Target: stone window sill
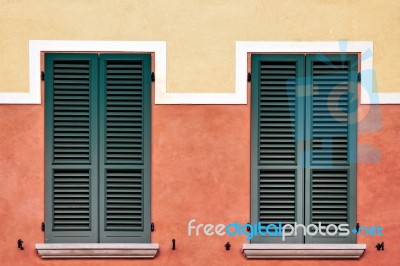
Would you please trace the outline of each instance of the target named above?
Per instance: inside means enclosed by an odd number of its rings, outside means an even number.
[[[366,248],[366,244],[243,244],[242,252],[247,259],[360,259]]]
[[[156,255],[159,248],[159,244],[113,244],[109,243],[105,244],[93,244],[36,244],[35,246],[40,256],[44,259],[66,259],[70,258],[74,259],[85,258],[134,258],[153,259]]]

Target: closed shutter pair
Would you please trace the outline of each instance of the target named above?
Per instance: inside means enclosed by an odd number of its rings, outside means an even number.
[[[282,55],[254,54],[252,58],[251,95],[252,116],[251,157],[251,221],[253,225],[260,221],[263,225],[274,224],[294,224],[295,222],[307,225],[320,223],[324,226],[331,224],[348,224],[351,231],[356,225],[356,184],[357,92],[358,56],[354,54],[312,54],[306,55],[292,54]],[[355,235],[351,232],[349,236],[324,236],[320,234],[304,236],[301,228],[297,236],[287,237],[285,243],[355,243]],[[251,242],[258,243],[282,243],[282,237],[264,236],[257,235]]]
[[[150,55],[106,54],[55,54],[45,55],[46,193],[46,242],[74,243],[117,242],[150,242],[150,155],[151,65]],[[355,226],[356,186],[357,73],[358,67],[357,55],[339,54],[341,55],[252,55],[252,99],[251,174],[252,192],[251,222],[274,223],[332,224],[349,223],[350,229]],[[288,237],[286,242],[299,243],[338,243],[355,242],[354,234],[346,237],[303,236]],[[281,238],[256,236],[252,242],[281,242]]]
[[[147,54],[72,54],[46,53],[45,58],[45,101],[46,205],[46,242],[52,243],[141,242],[150,242],[150,137],[151,97],[151,56]]]

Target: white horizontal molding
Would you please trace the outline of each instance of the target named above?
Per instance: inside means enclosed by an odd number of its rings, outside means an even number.
[[[30,40],[29,45],[29,93],[0,93],[0,104],[41,104],[40,52],[140,52],[151,52],[155,54],[155,104],[247,104],[247,53],[311,53],[326,52],[337,53],[341,52],[350,53],[361,53],[361,71],[362,75],[361,88],[361,104],[400,104],[400,93],[376,93],[373,66],[373,43],[369,41],[305,42],[258,42],[240,41],[236,42],[236,79],[235,92],[231,93],[173,93],[167,92],[166,79],[166,41],[69,41],[47,40]]]
[[[366,248],[366,244],[244,244],[242,249],[243,253],[247,259],[360,259]]]
[[[246,104],[246,88],[242,91],[237,91],[234,93],[168,93],[166,83],[166,41],[79,41],[57,40],[31,40],[29,43],[29,87],[30,89],[28,93],[0,93],[0,104],[41,104],[41,81],[40,77],[41,69],[41,52],[136,52],[150,52],[155,54],[155,104]]]
[[[44,259],[61,259],[72,258],[76,259],[85,258],[142,258],[153,259],[156,255],[159,248],[159,244],[36,244],[35,246],[39,255]]]
[[[373,42],[369,41],[331,41],[309,42],[296,42],[286,41],[282,42],[242,41],[236,41],[236,90],[242,90],[243,88],[247,88],[247,57],[249,53],[361,53],[361,104],[396,104],[400,103],[400,93],[376,93],[376,85],[373,67]]]
[[[29,40],[29,93],[0,93],[0,104],[41,104],[41,52],[124,52],[141,53],[145,52],[154,53],[155,57],[155,85],[156,91],[166,91],[166,42],[162,41],[71,41],[49,40]]]
[[[14,93],[6,92],[0,92],[0,104],[40,104],[41,101],[40,96],[40,88],[39,91],[33,90],[32,89],[28,92],[12,92]]]

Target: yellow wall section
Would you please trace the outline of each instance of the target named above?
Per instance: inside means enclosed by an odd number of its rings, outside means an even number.
[[[0,92],[28,92],[28,41],[32,39],[51,40],[120,40],[143,41],[160,40],[167,41],[167,91],[172,92],[233,92],[235,79],[235,41],[335,41],[343,39],[354,41],[370,40],[374,42],[374,64],[376,72],[379,92],[400,91],[400,76],[397,72],[400,55],[400,1],[365,0],[281,0],[237,1],[199,0],[195,1],[173,0],[150,0],[144,1],[122,0],[53,0],[0,0]]]

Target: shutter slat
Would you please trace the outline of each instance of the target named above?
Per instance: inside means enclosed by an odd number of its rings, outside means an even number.
[[[90,174],[88,170],[54,170],[54,175],[53,180],[54,185],[53,192],[53,204],[54,214],[53,219],[54,223],[53,226],[54,230],[61,230],[74,229],[74,224],[79,223],[81,226],[82,230],[90,230],[90,215],[89,210],[90,204],[89,200],[90,196]],[[81,215],[77,215],[76,209],[81,209]],[[80,199],[77,201],[69,201],[72,199]],[[69,185],[64,185],[66,181]],[[63,178],[68,176],[68,179]],[[83,201],[82,199],[88,199]]]
[[[348,223],[348,216],[347,200],[337,200],[341,198],[346,199],[348,192],[348,183],[347,178],[348,174],[347,170],[332,170],[328,169],[324,170],[320,169],[314,169],[312,172],[312,196],[313,198],[311,207],[312,221],[314,223],[320,222],[324,224],[329,223],[333,221],[341,223]]]
[[[293,199],[295,198],[295,174],[294,170],[260,170],[259,177],[260,180],[259,189],[259,208],[260,220],[263,225],[271,221],[280,221],[280,219],[284,219],[290,223],[295,223],[295,203]],[[267,198],[273,197],[274,201],[268,200],[264,200]],[[283,200],[277,201],[276,198],[282,198]]]
[[[299,194],[295,193],[299,185],[297,181],[298,177],[302,178],[302,174],[297,167],[298,161],[297,150],[300,146],[297,140],[297,118],[302,115],[299,111],[299,102],[304,101],[304,97],[299,97],[304,89],[304,79],[300,79],[299,75],[304,74],[304,57],[297,55],[286,57],[282,55],[252,55],[252,78],[251,83],[252,91],[252,160],[257,160],[252,165],[252,184],[257,187],[252,187],[252,193],[256,193],[258,204],[252,203],[252,211],[251,222],[259,222],[263,225],[282,223],[293,224],[301,219],[301,206],[299,206]],[[271,243],[281,242],[280,238],[265,236],[255,236],[260,243]],[[299,240],[301,236],[289,237],[291,243]]]
[[[97,156],[90,156],[97,153],[97,145],[91,145],[96,134],[97,116],[97,101],[98,59],[96,54],[45,53],[45,97],[46,153],[46,224],[45,241],[51,243],[94,243],[98,241],[97,224],[97,200]]]
[[[312,64],[312,82],[313,86],[312,93],[312,138],[314,138],[311,145],[312,151],[312,158],[311,159],[313,164],[344,164],[348,163],[348,147],[346,139],[339,143],[334,139],[340,136],[347,138],[349,132],[348,117],[349,77],[348,62],[332,61],[328,64],[314,60]]]
[[[128,60],[123,62],[120,60],[107,60],[106,63],[105,89],[107,94],[106,101],[106,161],[109,163],[118,163],[119,160],[129,161],[133,164],[139,164],[143,163],[143,152],[141,144],[143,141],[143,77],[142,61],[138,61]],[[135,121],[135,123],[115,123],[114,121]],[[139,145],[126,145],[127,142]],[[138,120],[132,120],[137,116]],[[125,120],[120,119],[127,118]],[[129,85],[129,87],[124,86]]]
[[[272,163],[295,164],[295,143],[291,140],[295,140],[295,117],[296,95],[291,90],[296,87],[290,86],[296,84],[296,62],[275,62],[261,62],[259,77],[260,82],[259,93],[259,132],[259,159],[261,165],[267,165]],[[278,72],[282,69],[294,69],[292,71]],[[273,140],[275,144],[272,146],[270,140]],[[281,120],[281,116],[289,117]],[[285,85],[280,88],[275,85]]]
[[[142,230],[143,223],[142,212],[142,204],[143,196],[142,189],[143,185],[142,176],[142,170],[114,170],[108,169],[106,179],[106,195],[107,199],[106,208],[106,229],[117,230],[119,225],[125,225],[124,228],[135,231]],[[121,205],[116,205],[112,203],[124,203],[124,208],[120,208]],[[132,215],[133,213],[137,213],[137,215]],[[123,186],[120,185],[122,180]],[[115,227],[109,227],[113,225]]]
[[[147,202],[149,198],[147,184],[149,177],[150,155],[145,151],[149,151],[149,123],[151,72],[150,55],[126,55],[104,54],[100,56],[100,69],[103,74],[100,86],[100,91],[103,96],[100,105],[102,118],[100,122],[100,144],[104,152],[101,161],[100,179],[105,188],[101,193],[102,199],[100,206],[103,218],[100,222],[100,237],[102,242],[115,242],[126,243],[149,242],[150,237],[149,224],[149,213]]]
[[[354,91],[355,87],[354,73],[350,72],[350,61],[333,55],[325,57],[324,62],[320,62],[318,57],[312,56],[307,60],[308,64],[310,81],[310,101],[308,106],[310,123],[307,129],[310,133],[310,144],[311,153],[307,163],[310,167],[309,174],[310,178],[309,182],[310,192],[306,198],[308,223],[316,224],[320,223],[325,226],[329,224],[349,224],[354,227],[354,218],[350,218],[352,214],[349,208],[349,187],[350,173],[349,166],[350,162],[349,157],[351,133],[351,126],[350,121],[356,122],[351,116],[349,103],[351,95]],[[338,240],[328,238],[319,234],[315,236],[306,236],[306,242],[313,243],[334,243]],[[339,241],[348,241],[353,236],[349,236]],[[319,165],[318,169],[312,168]],[[333,165],[337,169],[332,169]]]
[[[55,61],[53,71],[58,74],[53,75],[53,91],[55,95],[61,95],[53,100],[54,117],[54,121],[60,121],[60,119],[70,121],[75,121],[77,117],[86,118],[89,122],[90,116],[90,110],[89,108],[90,100],[89,96],[90,92],[90,82],[88,74],[90,61],[81,61],[79,65],[73,61]],[[90,153],[89,146],[66,146],[61,144],[67,142],[74,143],[75,139],[89,143],[90,124],[87,122],[78,124],[70,123],[66,123],[61,126],[57,123],[54,124],[53,130],[54,140],[54,146],[57,147],[54,151],[54,160],[58,163],[66,163],[72,159],[76,162],[89,163],[90,159]],[[73,91],[87,95],[87,97],[72,98],[67,96]],[[74,72],[78,67],[87,69]],[[77,74],[85,70],[86,75]],[[69,68],[68,72],[61,68]],[[74,153],[80,154],[74,158]],[[59,84],[69,84],[67,85],[57,85]]]

